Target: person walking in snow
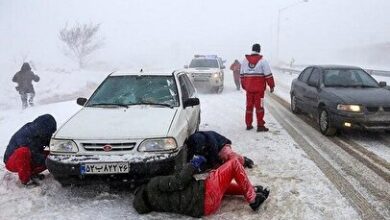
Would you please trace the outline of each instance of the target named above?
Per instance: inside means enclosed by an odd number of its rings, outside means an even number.
[[[240,70],[241,66],[240,62],[236,59],[232,65],[230,66],[230,70],[232,70],[233,74],[234,80],[236,87],[237,90],[240,90]]]
[[[249,180],[241,163],[236,157],[232,158],[216,169],[209,173],[206,179],[202,180],[196,180],[193,175],[200,171],[203,164],[207,162],[204,156],[194,155],[190,162],[184,165],[180,171],[172,175],[166,176],[158,176],[153,178],[146,184],[140,186],[135,192],[133,203],[135,210],[140,214],[145,214],[153,211],[177,213],[194,217],[198,217],[210,215],[216,212],[220,207],[224,195],[243,195],[251,208],[256,211],[264,201],[268,198],[269,190],[260,186],[253,186]]]
[[[17,131],[11,138],[4,154],[4,162],[8,171],[17,173],[22,184],[26,185],[33,182],[36,177],[41,179],[45,176],[38,174],[46,170],[45,161],[49,151],[44,151],[45,146],[49,146],[50,139],[52,135],[56,130],[57,123],[52,115],[48,114],[45,114],[38,117],[33,121],[26,124]]]
[[[188,160],[192,158],[194,154],[195,155],[200,155],[204,156],[207,160],[206,169],[212,169],[222,164],[232,158],[237,157],[240,162],[244,167],[253,168],[254,164],[252,160],[247,157],[239,155],[232,150],[232,143],[229,139],[218,133],[214,131],[198,131],[188,137],[185,143],[187,147],[188,153]]]
[[[19,93],[21,97],[22,103],[22,108],[24,109],[28,107],[28,105],[32,106],[34,105],[33,101],[35,94],[34,88],[32,82],[33,81],[37,82],[40,80],[39,76],[34,74],[31,70],[29,63],[25,62],[22,66],[20,71],[17,72],[12,79],[12,81],[18,84],[16,88],[16,89]]]
[[[252,123],[253,121],[253,109],[256,108],[257,126],[257,131],[260,132],[268,131],[269,129],[265,127],[264,114],[264,93],[268,84],[271,94],[274,90],[275,85],[271,69],[267,61],[260,54],[261,48],[260,44],[254,44],[252,47],[252,53],[249,55],[245,55],[245,58],[242,62],[240,72],[241,83],[242,87],[246,92],[246,112],[245,117],[246,129],[249,130],[253,129]]]

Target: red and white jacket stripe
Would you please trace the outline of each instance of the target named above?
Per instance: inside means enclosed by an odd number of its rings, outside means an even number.
[[[264,92],[267,84],[272,89],[275,85],[272,73],[270,67],[268,63],[261,55],[255,53],[253,54],[244,56],[246,57],[241,64],[240,75],[242,87],[248,92]]]

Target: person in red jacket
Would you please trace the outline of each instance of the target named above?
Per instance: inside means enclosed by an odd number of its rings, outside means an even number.
[[[240,90],[240,70],[241,66],[240,62],[236,59],[232,65],[230,66],[230,70],[232,70],[233,74],[234,80],[237,90]]]
[[[267,85],[269,86],[271,94],[274,90],[275,84],[270,67],[267,61],[260,54],[261,48],[260,44],[254,44],[252,47],[252,53],[249,55],[245,55],[245,58],[241,64],[240,75],[242,88],[246,91],[246,116],[245,114],[246,129],[249,130],[253,129],[252,123],[253,121],[253,109],[256,108],[257,126],[257,131],[259,132],[268,131],[269,129],[264,126],[265,122],[263,118],[264,118],[264,108],[263,104],[264,94]]]

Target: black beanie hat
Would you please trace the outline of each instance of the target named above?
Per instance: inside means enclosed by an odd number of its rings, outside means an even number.
[[[254,52],[260,53],[261,48],[260,44],[253,44],[252,49],[253,53]]]

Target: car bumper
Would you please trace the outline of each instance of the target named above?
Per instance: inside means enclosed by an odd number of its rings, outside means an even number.
[[[217,78],[212,77],[208,78],[194,78],[193,80],[195,87],[200,88],[210,88],[222,86],[223,82],[221,78]]]
[[[170,174],[174,171],[176,163],[182,155],[182,151],[174,153],[161,155],[156,155],[144,158],[143,159],[139,158],[124,159],[116,156],[115,160],[109,156],[103,156],[68,155],[58,155],[50,154],[45,161],[48,169],[56,179],[72,179],[73,181],[78,180],[84,181],[102,179],[112,179],[137,183],[142,183],[155,176],[162,175],[166,175]],[[88,163],[111,163],[113,162],[125,162],[129,163],[129,169],[127,173],[113,174],[86,174],[82,173],[81,168],[82,165]]]
[[[349,113],[339,113],[337,112],[332,115],[332,123],[335,127],[342,128],[364,129],[365,130],[390,130],[390,113],[363,114]]]

